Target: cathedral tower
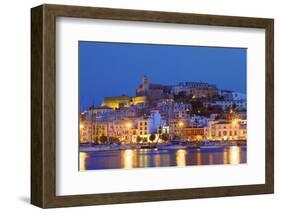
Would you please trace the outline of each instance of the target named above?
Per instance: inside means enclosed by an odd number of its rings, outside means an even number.
[[[144,94],[148,94],[149,88],[149,81],[147,76],[145,75],[144,74],[142,81],[142,89]]]

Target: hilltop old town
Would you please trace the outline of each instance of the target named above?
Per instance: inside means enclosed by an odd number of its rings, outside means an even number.
[[[127,95],[123,95],[110,97],[104,97],[102,104],[97,107],[90,107],[80,113],[80,144],[166,144],[176,142],[185,142],[196,143],[204,141],[216,141],[220,142],[247,141],[247,105],[246,94],[219,88],[215,85],[204,82],[183,82],[176,85],[166,85],[151,83],[147,76],[143,76],[140,86],[136,90],[135,96],[131,97]]]

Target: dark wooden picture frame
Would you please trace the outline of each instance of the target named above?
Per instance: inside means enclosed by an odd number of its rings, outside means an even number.
[[[196,198],[261,194],[274,193],[274,94],[274,19],[240,17],[163,12],[117,9],[55,5],[42,5],[31,9],[31,120],[31,204],[44,208],[75,206],[108,204],[140,202],[172,200]],[[85,18],[151,22],[221,26],[259,28],[265,29],[266,39],[266,74],[266,117],[265,121],[266,125],[266,151],[265,184],[200,188],[186,189],[178,189],[151,191],[95,194],[60,196],[56,196],[56,66],[56,17],[66,17]]]

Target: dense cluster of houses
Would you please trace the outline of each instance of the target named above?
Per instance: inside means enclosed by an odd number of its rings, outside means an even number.
[[[158,84],[151,84],[146,76],[144,76],[140,85],[136,90],[136,96],[130,97],[125,95],[112,97],[105,97],[100,107],[92,107],[80,113],[80,143],[121,143],[125,144],[144,143],[167,143],[173,141],[191,141],[214,140],[218,141],[237,140],[247,140],[247,130],[246,95],[232,91],[219,89],[214,85],[202,82],[187,82],[176,85],[170,86]]]

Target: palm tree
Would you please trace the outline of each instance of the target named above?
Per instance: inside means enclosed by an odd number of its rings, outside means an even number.
[[[151,134],[149,137],[149,140],[153,142],[154,141],[156,137],[155,134]]]
[[[168,133],[164,133],[161,135],[161,139],[165,141],[166,143],[168,141],[169,137]]]
[[[137,143],[140,143],[142,141],[142,137],[138,135],[136,139]]]
[[[103,144],[107,141],[107,137],[103,135],[99,137],[101,138],[100,139],[101,143],[103,143]]]

